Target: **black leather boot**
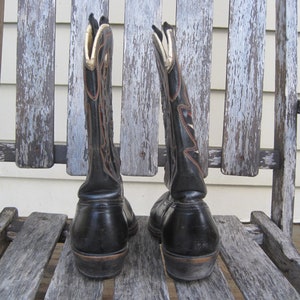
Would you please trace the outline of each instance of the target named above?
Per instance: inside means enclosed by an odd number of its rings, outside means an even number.
[[[85,109],[88,135],[88,148],[89,170],[85,181],[78,191],[79,200],[74,220],[71,229],[71,242],[76,264],[80,272],[89,277],[102,279],[114,277],[121,271],[126,254],[128,237],[135,234],[137,230],[137,221],[129,203],[123,195],[123,187],[119,169],[120,163],[113,142],[112,100],[111,87],[111,70],[113,41],[112,32],[107,19],[102,16],[99,25],[91,13],[85,39],[84,58]]]
[[[206,188],[199,160],[199,153],[194,133],[191,108],[185,84],[182,77],[176,54],[174,33],[172,27],[164,22],[163,28],[167,41],[167,50],[162,46],[163,33],[154,26],[153,40],[155,48],[156,60],[160,78],[162,95],[162,106],[166,138],[167,156],[167,162],[165,168],[165,183],[169,190],[156,202],[151,210],[148,227],[152,235],[161,240],[163,253],[168,274],[173,278],[187,281],[205,278],[211,274],[219,251],[219,234],[208,207],[203,199],[206,195]]]

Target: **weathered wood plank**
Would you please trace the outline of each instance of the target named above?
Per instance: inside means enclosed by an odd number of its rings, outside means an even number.
[[[137,234],[129,240],[129,254],[127,258],[122,272],[115,280],[115,286],[114,299],[169,299],[168,290],[164,273],[164,268],[160,253],[160,247],[158,242],[153,239],[147,229],[147,225],[148,217],[139,217],[138,219],[139,229]]]
[[[122,104],[121,127],[121,172],[125,175],[136,175],[151,176],[156,174],[157,170],[158,126],[159,100],[160,98],[160,85],[158,79],[158,72],[156,66],[152,42],[152,25],[161,26],[161,0],[146,1],[140,0],[127,0],[125,4],[124,44],[123,67],[123,81]]]
[[[219,216],[215,217],[222,240],[221,245],[221,255],[227,266],[233,278],[240,289],[243,295],[247,299],[300,299],[300,297],[298,293],[283,275],[276,267],[256,242],[253,241],[237,218],[233,216]]]
[[[260,154],[260,163],[259,167],[263,169],[274,169],[279,168],[280,163],[279,160],[279,152],[275,150],[267,149],[261,149]],[[11,142],[3,143],[0,142],[0,161],[13,162],[15,161],[15,143],[9,143]],[[208,166],[211,168],[221,168],[222,148],[211,147],[209,149]],[[67,146],[63,144],[54,145],[54,162],[58,164],[66,164],[67,160],[66,156],[67,150]],[[158,166],[163,167],[166,162],[166,151],[165,146],[159,146],[158,151]],[[119,154],[120,149],[120,145],[116,145],[116,148]]]
[[[108,0],[95,1],[91,0],[72,0],[71,27],[70,37],[69,68],[69,77],[68,81],[69,85],[68,94],[68,104],[67,145],[67,172],[71,175],[86,175],[88,167],[87,160],[87,133],[85,125],[84,100],[83,62],[83,54],[85,33],[88,23],[88,17],[90,13],[94,13],[95,18],[99,20],[102,15],[108,16]]]
[[[258,174],[260,139],[260,135],[262,108],[264,65],[264,52],[266,8],[266,0],[230,0],[230,6],[229,29],[228,41],[226,91],[224,120],[223,143],[222,168],[223,173],[230,175],[254,176]]]
[[[7,239],[11,242],[15,239],[17,235],[21,230],[26,220],[26,217],[19,217],[15,219],[14,219],[12,223],[11,223],[7,229],[6,236],[7,234]]]
[[[10,162],[14,162],[15,160],[16,155],[15,154],[15,143],[7,143],[3,142],[2,144],[0,141],[0,162],[8,161]]]
[[[287,278],[297,290],[300,294],[300,257],[299,253],[295,247],[292,243],[291,238],[282,232],[274,222],[269,219],[263,212],[252,212],[251,217],[251,222],[258,225],[262,231],[264,235],[263,243],[262,245],[267,254],[271,257],[272,260],[277,266],[283,272]]]
[[[12,220],[18,216],[18,212],[16,208],[12,207],[6,207],[1,211],[0,216],[0,237],[6,229],[8,225],[12,222]]]
[[[50,168],[53,164],[54,126],[54,101],[55,55],[55,0],[41,0],[38,6],[34,0],[18,2],[18,27],[17,50],[17,75],[16,82],[17,86],[16,121],[16,164],[21,167],[44,168]]]
[[[15,151],[15,143],[13,142],[0,142],[0,162],[15,162],[15,156],[16,158]],[[67,160],[66,156],[67,148],[65,144],[56,144],[58,145],[54,145],[54,162],[60,164],[66,164]]]
[[[297,39],[298,35],[297,30],[297,1],[293,0],[276,1],[276,68],[275,72],[276,76],[275,85],[275,134],[274,147],[280,151],[282,165],[280,169],[274,171],[273,176],[272,202],[271,215],[272,220],[288,235],[292,236],[292,227],[294,208],[295,181],[296,149],[297,91]]]
[[[0,80],[1,78],[1,69],[2,55],[2,51],[3,35],[3,31],[4,15],[4,0],[0,0]]]
[[[274,169],[279,168],[280,163],[279,159],[279,155],[278,151],[269,149],[261,149],[259,155],[259,168],[264,169]],[[221,148],[211,147],[209,149],[208,166],[211,168],[221,168],[222,162],[222,150]]]
[[[2,254],[8,245],[8,241],[6,233],[7,227],[9,226],[13,219],[17,217],[18,213],[17,209],[12,207],[7,207],[3,209],[0,214],[0,257],[1,259]]]
[[[176,44],[178,52],[178,58],[182,69],[183,77],[187,86],[189,97],[192,107],[195,134],[200,154],[201,165],[202,169],[206,176],[208,172],[208,156],[209,134],[209,118],[210,96],[210,86],[212,43],[213,4],[211,0],[200,1],[196,0],[191,1],[181,0],[177,0],[176,17]]]
[[[205,299],[210,300],[208,299],[215,300],[219,299],[221,300],[230,299],[234,299],[224,275],[218,265],[216,265],[214,270],[210,277],[203,280],[196,281],[192,282],[185,282],[175,281],[175,283],[178,299]]]
[[[27,218],[25,217],[16,217],[11,223],[7,229],[6,235],[8,240],[11,241],[13,241],[22,229],[23,226]],[[70,221],[67,220],[67,221],[62,231],[58,240],[58,243],[64,243],[68,234],[70,225]]]
[[[0,261],[0,299],[34,299],[36,293],[46,265],[52,253],[54,247],[64,225],[66,220],[66,215],[38,213],[32,213],[25,222],[21,231],[7,249]]]
[[[54,275],[51,281],[45,297],[46,300],[59,299],[70,299],[74,300],[91,299],[100,299],[103,291],[103,281],[96,280],[90,279],[80,274],[76,268],[71,249],[70,240],[70,236],[68,236],[66,240],[58,263],[56,267]]]
[[[251,223],[249,224],[244,224],[244,227],[248,234],[252,239],[254,241],[257,243],[261,246],[263,243],[264,236],[263,233],[258,225],[256,225]]]

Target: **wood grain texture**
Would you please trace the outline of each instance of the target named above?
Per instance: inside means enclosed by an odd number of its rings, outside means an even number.
[[[1,211],[0,216],[0,236],[3,234],[7,227],[12,221],[12,220],[18,216],[18,212],[16,208],[12,207],[6,207]]]
[[[268,299],[273,300],[278,299],[300,299],[298,292],[293,287],[267,256],[257,243],[253,241],[237,218],[233,216],[219,216],[215,217],[222,241],[221,244],[221,255],[234,280],[240,289],[245,299]]]
[[[1,71],[2,53],[3,36],[3,31],[4,15],[4,0],[0,0],[0,80],[1,78]]]
[[[186,84],[192,108],[195,134],[200,154],[200,160],[202,169],[206,176],[208,172],[208,156],[209,134],[209,119],[210,97],[211,64],[212,46],[212,34],[213,12],[213,1],[209,0],[200,1],[194,0],[190,1],[182,0],[177,0],[176,15],[176,43],[179,62],[182,70],[183,78]]]
[[[223,141],[222,172],[229,175],[255,176],[258,172],[259,160],[260,136],[262,108],[264,64],[266,0],[230,0],[230,6],[229,29],[228,41],[227,64],[226,93],[224,119]]]
[[[129,254],[126,259],[122,273],[115,279],[115,286],[114,299],[169,299],[168,290],[164,273],[164,268],[160,253],[160,248],[159,243],[150,236],[147,227],[148,217],[139,217],[138,220],[139,229],[137,235],[133,237],[129,240]]]
[[[275,150],[269,149],[260,149],[260,162],[259,167],[262,169],[278,169],[280,164],[279,159],[279,152]],[[0,143],[0,161],[13,162],[15,161],[15,143]],[[208,163],[208,167],[213,168],[221,168],[222,149],[215,147],[210,147],[209,150]],[[67,150],[67,146],[63,144],[54,145],[54,162],[58,164],[66,164],[67,160],[66,156]],[[162,167],[165,166],[166,160],[166,151],[165,146],[159,146],[158,151],[158,166]],[[118,152],[120,149],[119,145],[116,145]]]
[[[244,228],[247,232],[251,239],[261,246],[263,243],[264,236],[262,231],[261,230],[259,226],[251,223],[247,224],[244,224]]]
[[[50,168],[53,164],[54,126],[54,102],[55,56],[55,0],[41,0],[37,6],[34,0],[18,1],[18,23],[17,28],[18,32],[17,43],[17,71],[16,82],[17,86],[16,115],[16,162],[19,167],[44,168]]]
[[[274,147],[280,151],[281,168],[273,172],[273,180],[271,218],[284,232],[290,236],[292,235],[292,231],[294,207],[295,181],[296,149],[297,93],[297,19],[297,1],[293,0],[276,1],[276,50],[275,111],[275,135]]]
[[[224,275],[218,265],[216,265],[214,270],[212,274],[207,278],[202,280],[184,283],[179,281],[175,281],[175,283],[178,299],[198,299],[215,300],[219,299],[221,300],[230,299],[234,299]]]
[[[90,13],[94,13],[95,18],[98,20],[103,15],[108,16],[108,0],[95,1],[91,0],[72,0],[71,26],[69,54],[68,103],[67,146],[67,172],[71,175],[86,175],[88,167],[87,158],[87,133],[85,121],[84,102],[83,60],[84,52],[83,54],[85,33],[88,23],[88,17]]]
[[[11,143],[7,142],[8,143],[2,142],[0,142],[0,162],[8,161],[13,162],[15,161],[16,154],[15,153],[15,143]]]
[[[259,168],[264,169],[274,169],[279,168],[279,155],[278,151],[269,149],[261,149],[259,155]],[[222,164],[222,149],[220,148],[214,147],[209,148],[208,166],[211,168],[221,168]]]
[[[289,236],[283,233],[274,222],[269,219],[263,212],[252,212],[251,217],[251,223],[257,224],[260,228],[264,235],[263,243],[263,247],[277,267],[281,270],[296,289],[300,294],[300,255],[299,253],[293,244]]]
[[[8,243],[7,232],[7,228],[13,220],[15,218],[18,216],[18,212],[16,208],[10,207],[6,207],[1,211],[0,216],[0,258],[7,247],[9,242]]]
[[[32,213],[25,222],[21,231],[7,249],[0,261],[0,299],[34,299],[36,293],[46,265],[50,257],[62,230],[66,220],[66,216],[54,214]]]
[[[123,80],[122,103],[121,126],[121,135],[120,139],[121,147],[121,172],[125,175],[131,175],[150,176],[155,175],[157,171],[158,147],[158,121],[160,90],[153,46],[152,43],[152,26],[153,24],[160,28],[161,24],[161,0],[146,1],[140,0],[127,0],[125,4],[124,44],[123,65]]]
[[[100,299],[103,291],[103,281],[96,280],[90,279],[80,274],[77,269],[73,258],[73,254],[71,250],[70,239],[69,234],[66,240],[58,263],[56,267],[54,275],[51,281],[45,297],[46,300],[59,299],[70,299],[74,300],[91,299]]]

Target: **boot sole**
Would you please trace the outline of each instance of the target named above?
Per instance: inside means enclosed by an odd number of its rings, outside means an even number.
[[[211,254],[202,256],[181,256],[177,254],[170,252],[163,248],[163,254],[165,262],[167,272],[170,277],[177,280],[187,281],[191,281],[203,279],[209,276],[212,272],[214,268],[215,264],[219,251],[219,249]]]
[[[75,263],[79,272],[86,276],[91,278],[102,279],[107,279],[112,278],[116,276],[121,272],[124,262],[124,260],[128,252],[128,248],[127,247],[116,253],[98,255],[80,252],[76,250],[72,250],[74,255]]]

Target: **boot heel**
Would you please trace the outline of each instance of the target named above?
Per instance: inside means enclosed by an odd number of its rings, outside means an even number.
[[[170,252],[163,248],[163,252],[166,268],[168,275],[174,279],[177,279],[185,281],[190,281],[202,279],[208,277],[212,272],[218,255],[218,251],[208,255],[200,256],[181,256]]]
[[[80,252],[76,250],[73,250],[73,253],[76,265],[79,272],[88,277],[93,278],[102,279],[106,279],[114,277],[120,273],[124,264],[124,260],[128,252],[127,247],[118,252],[114,253],[99,255],[91,254]]]

